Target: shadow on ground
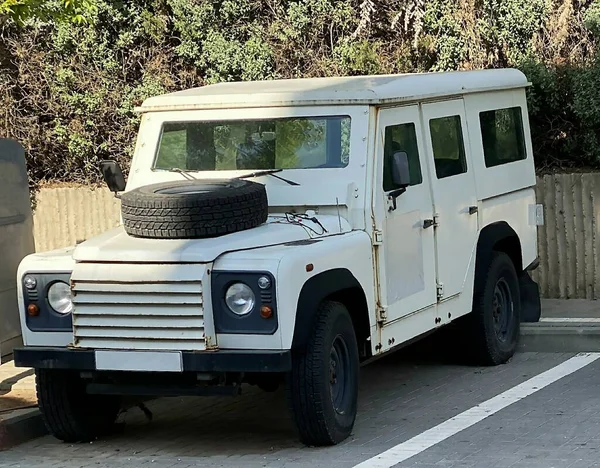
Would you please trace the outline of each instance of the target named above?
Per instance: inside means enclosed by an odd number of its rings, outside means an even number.
[[[218,456],[224,454],[260,454],[292,448],[305,448],[298,441],[287,403],[284,389],[280,388],[276,392],[268,393],[251,386],[245,386],[241,397],[195,397],[167,398],[146,402],[153,415],[151,422],[139,408],[133,407],[120,417],[117,432],[108,439],[93,443],[111,445],[118,441],[121,452],[142,456],[152,456],[156,454],[179,456]],[[355,432],[360,432],[361,426],[369,424],[368,417],[381,402],[379,395],[392,396],[396,400],[415,400],[415,393],[426,391],[429,385],[422,380],[430,379],[433,391],[448,374],[448,365],[461,370],[456,374],[478,372],[476,368],[460,365],[455,354],[444,348],[444,341],[435,336],[431,336],[418,343],[379,359],[361,368],[359,413]],[[352,443],[353,436],[345,443]],[[417,374],[418,381],[412,379]]]

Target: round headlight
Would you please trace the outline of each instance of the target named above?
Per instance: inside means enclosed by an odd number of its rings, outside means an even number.
[[[227,289],[225,296],[225,302],[230,310],[237,315],[242,316],[251,312],[255,304],[255,296],[250,287],[243,283],[235,283]]]
[[[71,313],[73,309],[73,305],[70,288],[68,284],[60,281],[54,283],[49,287],[47,297],[50,305],[57,313],[65,315]]]
[[[34,277],[27,275],[26,275],[23,280],[23,282],[26,288],[30,290],[35,289],[35,288],[37,285],[37,281]]]

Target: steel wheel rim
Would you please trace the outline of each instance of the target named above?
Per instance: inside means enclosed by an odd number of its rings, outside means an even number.
[[[330,384],[330,391],[333,408],[339,414],[345,414],[348,410],[348,406],[350,394],[349,390],[350,364],[349,353],[347,345],[342,336],[338,335],[333,341],[330,354],[329,374]]]
[[[500,278],[495,285],[492,303],[492,317],[494,325],[494,329],[497,337],[501,342],[505,342],[509,339],[510,327],[514,313],[514,306],[511,289],[504,278]]]

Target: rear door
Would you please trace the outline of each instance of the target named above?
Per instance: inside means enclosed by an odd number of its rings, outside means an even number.
[[[466,123],[464,103],[462,99],[447,101],[422,105],[425,138],[432,167],[431,183],[436,221],[435,231],[438,281],[441,293],[441,300],[447,300],[460,294],[463,290],[467,271],[475,247],[478,229],[477,199],[473,169],[470,158],[468,141],[469,137]]]

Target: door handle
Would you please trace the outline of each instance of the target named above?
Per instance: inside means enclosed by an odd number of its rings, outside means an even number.
[[[470,206],[468,211],[470,215],[476,214],[478,211],[478,207],[476,206]]]

